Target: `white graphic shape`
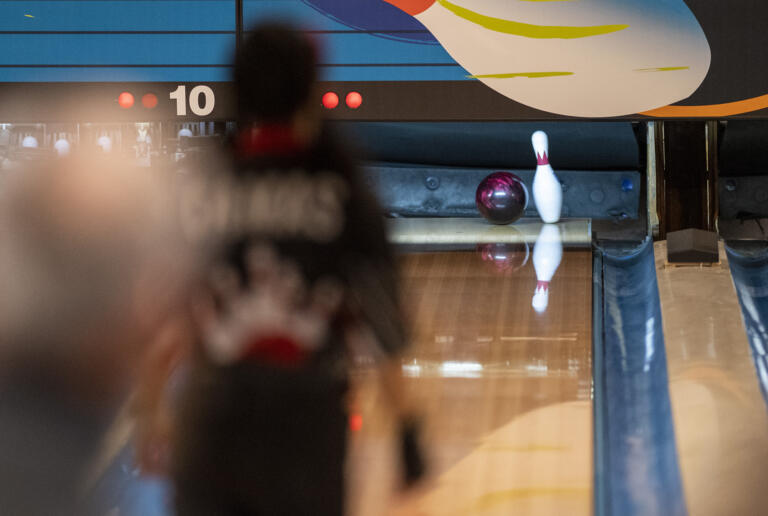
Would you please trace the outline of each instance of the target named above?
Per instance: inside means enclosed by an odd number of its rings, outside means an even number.
[[[557,114],[584,117],[603,117],[627,115],[665,106],[687,98],[694,93],[704,80],[709,70],[711,53],[707,39],[696,18],[682,0],[657,0],[652,3],[633,0],[580,0],[576,2],[524,2],[505,0],[439,0],[415,17],[432,33],[454,60],[486,85],[509,98],[533,108]],[[557,32],[560,27],[604,27],[614,27],[596,35],[577,36],[571,31]]]

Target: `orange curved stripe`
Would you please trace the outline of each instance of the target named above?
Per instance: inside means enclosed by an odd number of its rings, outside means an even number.
[[[690,106],[667,106],[639,113],[639,114],[651,117],[659,117],[663,118],[670,117],[726,117],[755,111],[768,108],[768,94],[748,99],[727,103],[710,105]]]
[[[420,14],[434,4],[435,0],[383,0],[397,7],[403,11],[413,16]]]

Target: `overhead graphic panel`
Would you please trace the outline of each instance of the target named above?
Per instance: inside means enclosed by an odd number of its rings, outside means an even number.
[[[237,40],[258,22],[277,19],[296,24],[316,42],[321,54],[320,75],[327,89],[341,100],[329,113],[338,118],[373,120],[495,120],[581,118],[768,117],[768,66],[764,66],[768,35],[762,25],[768,18],[768,4],[759,0],[735,0],[726,3],[701,0],[382,0],[53,0],[45,1],[0,1],[0,119],[38,118],[48,112],[64,118],[78,116],[54,104],[60,100],[95,108],[75,110],[92,117],[233,119],[229,67]],[[117,98],[125,90],[139,98],[151,89],[160,101],[154,111],[136,112],[119,108]],[[170,97],[182,85],[188,94],[200,85],[211,90],[209,96],[181,101]],[[189,107],[212,99],[216,109],[192,111]],[[92,97],[84,100],[78,96],[78,84]]]

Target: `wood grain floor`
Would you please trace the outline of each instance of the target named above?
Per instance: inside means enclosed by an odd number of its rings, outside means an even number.
[[[401,255],[404,303],[411,318],[412,344],[402,366],[411,394],[418,400],[426,421],[425,441],[432,468],[430,479],[415,491],[402,495],[397,492],[391,421],[382,407],[372,374],[360,371],[357,405],[363,423],[352,439],[349,470],[350,514],[372,516],[387,514],[418,515],[588,515],[592,504],[591,311],[591,250],[567,250],[551,285],[550,306],[545,314],[537,314],[530,305],[537,279],[531,262],[518,270],[501,271],[474,252],[432,252]]]

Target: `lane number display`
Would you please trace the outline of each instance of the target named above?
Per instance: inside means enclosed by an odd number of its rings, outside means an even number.
[[[203,85],[199,85],[192,88],[187,97],[187,90],[185,85],[179,85],[174,91],[170,93],[170,99],[176,101],[176,112],[177,116],[187,116],[187,105],[189,109],[194,115],[201,116],[207,116],[213,112],[215,105],[215,96],[214,92],[209,86]]]

